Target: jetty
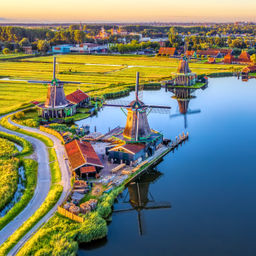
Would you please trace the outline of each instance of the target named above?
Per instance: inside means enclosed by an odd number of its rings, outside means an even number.
[[[138,178],[148,170],[149,168],[154,166],[158,164],[162,159],[162,158],[170,152],[173,151],[181,145],[187,140],[188,140],[189,136],[188,131],[185,135],[184,131],[181,135],[176,136],[176,139],[168,146],[163,146],[158,149],[153,156],[152,156],[148,158],[144,161],[135,167],[132,171],[134,173],[130,178],[126,180],[125,185],[126,185],[132,182]]]

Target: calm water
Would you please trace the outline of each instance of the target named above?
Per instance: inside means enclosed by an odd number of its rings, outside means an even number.
[[[109,233],[106,239],[85,246],[81,245],[78,255],[94,256],[103,255],[117,256],[122,255],[160,255],[185,256],[189,255],[198,256],[256,255],[256,148],[256,79],[244,83],[234,78],[222,78],[220,79],[211,79],[208,89],[195,92],[196,98],[190,101],[189,108],[198,114],[187,115],[188,129],[191,138],[173,154],[168,154],[156,168],[161,175],[157,178],[151,177],[151,182],[144,190],[154,202],[168,202],[172,205],[170,209],[148,209],[141,212],[143,227],[143,236],[140,235],[138,225],[138,211],[132,210],[127,212],[113,213],[112,220],[109,226]],[[151,127],[164,133],[165,137],[173,138],[184,130],[184,119],[182,115],[172,119],[167,115],[149,114],[149,122]],[[121,110],[112,108],[105,108],[97,117],[88,121],[92,126],[97,125],[98,130],[103,132],[120,124],[125,125],[125,117]],[[144,103],[166,104],[172,106],[171,114],[179,113],[177,101],[171,98],[172,93],[162,91],[145,91],[144,96]],[[119,203],[115,204],[115,209],[132,208],[128,202],[129,196],[125,199],[128,189],[123,194],[123,198],[119,198]],[[127,98],[133,98],[132,94]]]

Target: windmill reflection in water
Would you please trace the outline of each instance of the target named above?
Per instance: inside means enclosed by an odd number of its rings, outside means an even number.
[[[137,213],[138,225],[139,231],[139,235],[145,235],[145,228],[146,226],[144,218],[144,214],[145,210],[152,210],[167,209],[171,208],[171,204],[168,202],[156,202],[153,196],[150,191],[150,184],[156,182],[162,175],[162,173],[158,171],[154,168],[145,173],[137,179],[131,182],[127,187],[128,190],[126,194],[123,199],[118,199],[120,206],[121,204],[124,208],[114,210],[115,213],[118,213],[136,211]]]

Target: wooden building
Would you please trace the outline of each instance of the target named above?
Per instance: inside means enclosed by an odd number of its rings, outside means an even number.
[[[79,175],[86,178],[91,177],[95,177],[100,170],[104,167],[100,159],[92,146],[89,142],[82,142],[77,139],[76,139],[66,144],[65,143],[65,148],[72,170],[73,171],[74,171]]]
[[[235,60],[234,56],[232,54],[228,53],[228,54],[224,56],[224,60],[223,60],[225,64],[232,64]]]
[[[249,52],[243,51],[242,52],[238,58],[238,61],[241,63],[250,63],[251,62],[250,55],[247,53]]]
[[[158,54],[160,56],[174,56],[178,54],[176,48],[172,47],[160,47]]]
[[[206,58],[209,57],[219,58],[223,57],[220,51],[221,50],[215,49],[210,49],[206,50],[199,50],[196,52],[198,57],[205,56]]]
[[[73,104],[77,107],[84,107],[89,104],[90,100],[90,99],[89,95],[79,89],[77,89],[77,90],[70,94],[66,96],[66,98],[69,102]]]
[[[39,109],[39,115],[46,119],[53,118],[62,118],[74,115],[76,113],[76,109],[75,105],[71,103],[66,99],[63,87],[63,84],[58,81],[59,80],[54,80],[53,82],[48,85],[48,89],[47,96],[46,100],[44,104],[38,105]]]
[[[190,68],[189,67],[188,61],[186,57],[185,57],[180,60],[177,72],[173,74],[174,78],[173,81],[173,85],[178,86],[191,86],[196,84],[196,74],[191,72]]]

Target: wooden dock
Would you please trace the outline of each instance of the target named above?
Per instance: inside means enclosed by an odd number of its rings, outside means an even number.
[[[175,141],[171,143],[172,144],[168,146],[163,150],[162,148],[158,149],[156,153],[151,157],[146,160],[136,167],[133,169],[139,169],[137,170],[136,170],[134,175],[127,180],[125,184],[126,185],[135,180],[147,171],[149,168],[154,166],[158,164],[162,159],[162,158],[170,152],[175,150],[179,145],[183,144],[189,137],[188,133],[186,134],[182,133],[184,134],[180,135],[177,136]]]

